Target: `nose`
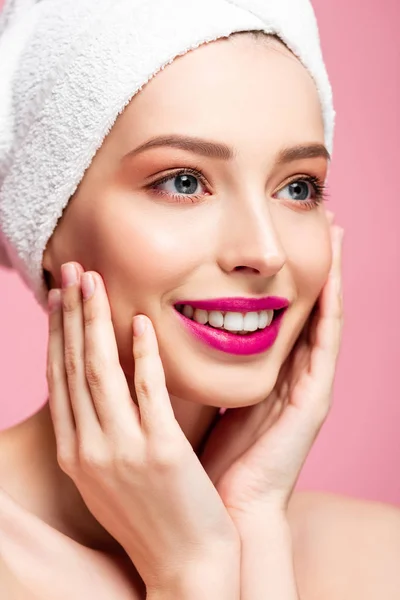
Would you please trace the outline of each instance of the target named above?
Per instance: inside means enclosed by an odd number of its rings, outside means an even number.
[[[280,271],[286,262],[286,256],[271,216],[271,211],[264,195],[262,201],[250,202],[233,203],[228,215],[225,214],[220,238],[219,255],[219,265],[224,271],[229,273],[237,271],[250,273],[263,277],[272,277]]]

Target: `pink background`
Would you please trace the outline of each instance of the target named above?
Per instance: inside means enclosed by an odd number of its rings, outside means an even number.
[[[399,273],[400,255],[398,237],[400,218],[399,186],[400,88],[400,4],[398,0],[328,0],[314,0],[326,63],[333,86],[337,117],[334,157],[329,184],[329,207],[335,211],[338,222],[346,228],[344,269],[346,322],[332,410],[314,445],[298,482],[298,489],[324,490],[400,505],[400,411],[399,382],[400,296]],[[0,428],[6,428],[29,416],[42,405],[46,397],[45,366],[47,319],[17,277],[0,269]]]

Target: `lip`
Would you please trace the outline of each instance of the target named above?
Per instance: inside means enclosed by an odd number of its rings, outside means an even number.
[[[219,351],[235,355],[252,355],[264,352],[271,348],[277,338],[284,314],[290,302],[284,298],[272,297],[258,299],[240,298],[228,298],[199,301],[181,301],[176,304],[189,304],[194,308],[199,308],[205,310],[214,310],[238,312],[245,312],[265,310],[280,310],[279,314],[275,315],[271,324],[264,329],[245,335],[239,335],[201,324],[186,317],[176,309],[175,312],[188,332],[201,342]]]

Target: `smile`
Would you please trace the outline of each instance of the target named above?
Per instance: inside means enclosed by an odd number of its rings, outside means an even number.
[[[202,342],[222,352],[238,355],[248,355],[261,353],[269,349],[276,340],[284,313],[290,302],[284,298],[268,297],[259,299],[241,298],[227,298],[199,301],[182,301],[175,304],[175,309],[183,324],[189,332]]]

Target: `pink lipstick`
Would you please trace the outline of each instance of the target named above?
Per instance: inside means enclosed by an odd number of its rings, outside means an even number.
[[[278,335],[284,313],[290,303],[286,298],[275,297],[253,298],[237,298],[224,298],[204,300],[180,300],[175,303],[176,313],[188,332],[195,336],[198,340],[220,351],[236,355],[249,355],[262,353],[269,349],[274,343]],[[201,309],[208,312],[213,311],[242,313],[274,310],[274,315],[272,321],[267,327],[244,334],[238,334],[214,327],[208,324],[203,325],[181,313],[181,309],[185,304],[195,309]]]

